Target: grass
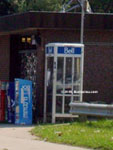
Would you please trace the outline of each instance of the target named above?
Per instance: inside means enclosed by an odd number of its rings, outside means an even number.
[[[102,120],[98,121],[93,121],[81,122],[77,122],[64,124],[60,124],[52,125],[54,124],[43,125],[39,125],[32,129],[31,133],[37,136],[42,140],[50,141],[50,142],[66,144],[76,146],[84,147],[101,150],[113,150],[113,120]]]

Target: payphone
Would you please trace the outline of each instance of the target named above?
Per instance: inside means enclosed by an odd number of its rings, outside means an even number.
[[[44,121],[45,123],[49,115],[52,119],[52,123],[55,123],[56,118],[73,117],[75,117],[69,113],[70,108],[69,103],[72,101],[82,101],[82,97],[83,79],[83,71],[84,45],[82,44],[62,43],[50,43],[46,45],[45,64],[45,87],[44,106]]]

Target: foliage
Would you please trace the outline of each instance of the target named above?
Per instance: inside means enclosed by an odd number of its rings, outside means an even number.
[[[6,15],[10,14],[14,12],[14,10],[10,3],[6,0],[0,0],[0,16]]]
[[[78,122],[65,124],[47,125],[39,125],[34,128],[31,132],[33,134],[39,137],[40,137],[41,140],[48,141],[56,143],[60,143],[67,144],[75,146],[87,147],[95,149],[104,150],[113,150],[113,120],[99,120],[101,121],[96,121]]]
[[[90,3],[92,8],[93,12],[100,12],[109,13],[113,13],[113,0],[89,0]]]
[[[39,11],[60,11],[62,6],[62,1],[60,0],[12,0],[14,1],[10,0],[9,0],[10,2],[17,5],[17,12],[23,12],[32,10]]]
[[[9,14],[14,13],[30,11],[34,10],[35,11],[55,11],[57,12],[62,10],[62,8],[63,4],[69,2],[69,0],[0,0],[0,15],[5,15]],[[113,0],[89,0],[89,2],[94,13],[95,12],[100,12],[109,13],[113,13]],[[73,0],[73,3],[67,8],[69,8],[76,4],[77,2],[77,0]]]
[[[16,5],[16,11],[19,12],[23,12],[31,10],[42,11],[61,11],[63,4],[69,2],[69,0],[9,0],[9,3],[10,1],[12,5],[13,3],[14,9]],[[113,11],[113,0],[89,0],[89,1],[91,5],[91,9],[92,7],[93,12],[99,12],[112,13]],[[77,0],[73,0],[73,3],[68,7],[71,7],[77,3]]]

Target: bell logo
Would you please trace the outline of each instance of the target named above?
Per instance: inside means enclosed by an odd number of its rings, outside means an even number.
[[[73,47],[71,48],[65,47],[64,49],[64,53],[67,54],[74,54],[74,48]]]

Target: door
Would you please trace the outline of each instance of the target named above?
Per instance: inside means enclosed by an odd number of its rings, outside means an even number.
[[[81,66],[80,61],[80,57],[58,57],[57,59],[56,76],[56,82],[54,79],[54,84],[57,84],[54,87],[56,86],[55,97],[54,96],[55,106],[55,116],[58,117],[69,117],[71,116],[69,112],[70,110],[69,102],[70,103],[72,101],[80,101],[81,79],[80,74],[80,70]],[[54,118],[53,120],[55,120]]]
[[[23,50],[19,52],[20,64],[20,78],[28,80],[31,80],[33,84],[33,92],[32,90],[33,94],[32,92],[33,98],[33,110],[37,109],[36,108],[36,98],[37,92],[36,94],[37,90],[37,54],[36,50],[27,50],[23,51]]]
[[[54,84],[53,79],[53,71],[54,73],[53,67],[54,61],[54,57],[47,56],[45,60],[45,94],[44,98],[45,96],[44,101],[44,122],[49,121],[51,121],[48,119],[51,119],[52,115],[52,111],[53,97],[53,82]],[[46,120],[47,119],[49,120]]]
[[[56,123],[55,122],[56,117],[74,117],[69,113],[70,109],[69,103],[72,101],[80,101],[80,95],[79,91],[81,86],[80,68],[81,66],[80,61],[80,57],[65,57],[61,56],[54,58],[56,57],[50,56],[46,56],[45,69],[45,91],[44,110],[44,122],[48,121],[45,119],[51,117],[52,117],[52,123]]]

